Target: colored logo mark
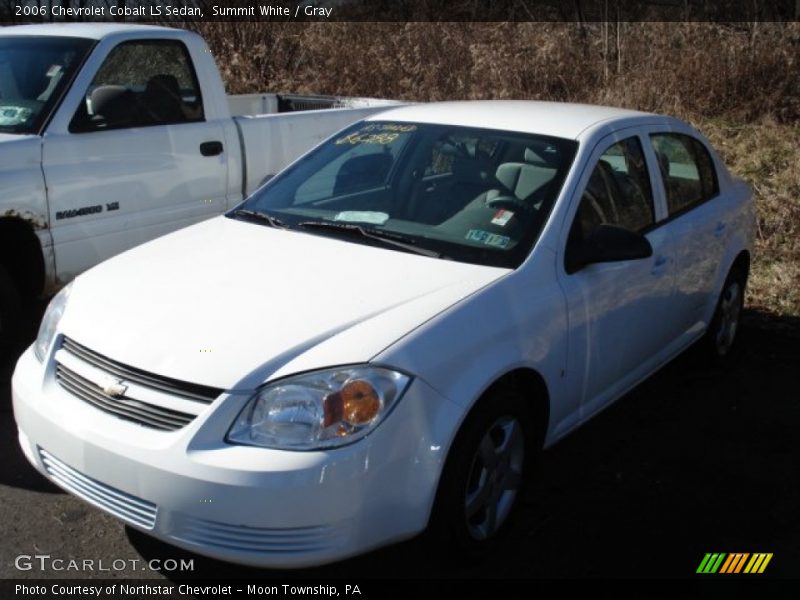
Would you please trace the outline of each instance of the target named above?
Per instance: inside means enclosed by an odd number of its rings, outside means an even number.
[[[767,566],[773,557],[773,553],[706,553],[695,573],[704,574],[731,574],[744,573],[749,574],[764,573]]]

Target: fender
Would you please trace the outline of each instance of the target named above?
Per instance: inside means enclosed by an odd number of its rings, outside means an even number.
[[[746,251],[749,255],[752,268],[753,248],[756,224],[753,203],[744,201],[744,196],[752,195],[745,183],[735,183],[735,188],[737,205],[741,207],[734,216],[732,227],[733,234],[726,245],[724,257],[720,262],[715,278],[714,293],[708,301],[703,313],[704,322],[707,326],[710,322],[714,312],[725,281],[734,263],[740,254]]]
[[[42,138],[36,136],[0,135],[0,179],[3,191],[0,201],[0,221],[8,224],[15,235],[25,238],[29,233],[35,235],[38,241],[40,256],[43,260],[44,272],[43,281],[36,281],[31,287],[48,294],[58,287],[56,280],[52,238],[49,225],[46,190],[41,166],[42,148]],[[20,257],[18,251],[14,256],[15,263],[20,263],[23,269],[28,268],[24,257]],[[7,238],[8,243],[15,243],[11,239]],[[28,257],[33,260],[40,257]]]

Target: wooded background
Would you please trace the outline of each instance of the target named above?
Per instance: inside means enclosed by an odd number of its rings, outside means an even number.
[[[229,93],[280,92],[382,97],[416,101],[507,98],[586,102],[671,114],[688,120],[711,139],[735,174],[747,180],[755,191],[758,213],[758,238],[748,298],[750,306],[765,313],[795,317],[785,322],[800,322],[800,177],[800,0],[707,3],[699,0],[667,0],[633,3],[618,0],[496,0],[490,3],[473,0],[350,0],[336,4],[340,17],[345,9],[354,19],[381,18],[394,22],[190,21],[165,23],[195,30],[206,38],[218,63]],[[108,5],[113,0],[61,0],[62,6]],[[717,20],[679,21],[674,19],[695,17],[703,11]],[[499,22],[503,19],[530,19],[533,15],[549,22]],[[196,0],[175,0],[171,4],[202,5],[210,3]],[[0,17],[14,3],[10,0],[0,0]],[[674,20],[631,20],[633,5],[641,18]],[[725,13],[739,18],[735,21],[720,22]],[[423,22],[449,18],[463,20],[452,22]],[[127,0],[129,7],[143,2]]]
[[[748,299],[750,306],[768,313],[800,316],[800,30],[797,22],[769,23],[755,21],[730,23],[693,22],[447,23],[187,23],[207,39],[220,66],[229,93],[271,91],[383,97],[419,101],[491,98],[538,99],[602,104],[670,114],[685,118],[711,139],[735,174],[747,180],[755,191],[758,213],[758,237]]]

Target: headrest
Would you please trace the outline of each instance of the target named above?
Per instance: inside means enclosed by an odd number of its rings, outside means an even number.
[[[164,74],[153,75],[148,81],[145,90],[145,94],[157,92],[165,92],[176,98],[180,99],[180,88],[177,80],[174,75]]]
[[[503,163],[497,167],[496,176],[497,180],[510,191],[515,191],[521,172],[524,166],[522,163]]]
[[[526,148],[524,154],[524,158],[526,162],[531,163],[537,163],[542,165],[546,165],[547,161],[539,154],[530,148]]]
[[[662,152],[658,150],[655,150],[656,157],[661,171],[662,177],[666,177],[670,175],[670,162],[668,157]]]

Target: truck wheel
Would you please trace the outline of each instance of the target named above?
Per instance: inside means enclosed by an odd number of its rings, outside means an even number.
[[[529,405],[519,392],[508,386],[491,391],[470,413],[456,437],[447,459],[441,479],[431,522],[431,531],[437,542],[445,544],[463,558],[479,558],[488,551],[513,515],[523,487],[523,479],[531,470],[542,444],[537,434]]]
[[[20,312],[21,303],[19,293],[15,284],[4,268],[0,266],[0,359],[5,359],[17,340],[19,330]]]
[[[716,309],[702,343],[702,350],[707,362],[713,365],[722,366],[729,364],[734,360],[737,354],[739,337],[747,277],[744,271],[734,266],[728,275],[717,303]]]

